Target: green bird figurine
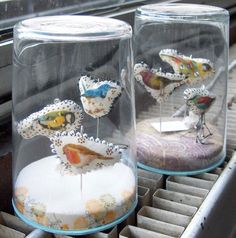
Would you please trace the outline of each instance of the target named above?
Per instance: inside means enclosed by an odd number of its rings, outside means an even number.
[[[213,135],[212,133],[206,124],[205,117],[205,113],[208,112],[214,102],[216,98],[216,96],[214,95],[210,95],[209,90],[205,89],[205,85],[200,88],[189,88],[184,91],[184,98],[186,102],[186,104],[190,111],[199,116],[199,120],[196,125],[197,135],[196,142],[201,142],[199,143],[204,144],[205,139],[210,136]],[[208,132],[206,136],[203,129],[206,128]]]

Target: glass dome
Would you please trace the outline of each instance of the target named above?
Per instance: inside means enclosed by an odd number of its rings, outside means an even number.
[[[14,170],[13,174],[14,188],[13,206],[17,215],[29,224],[46,231],[59,234],[80,235],[92,233],[111,227],[125,219],[134,209],[137,202],[136,193],[136,149],[133,138],[135,121],[134,108],[134,92],[132,74],[132,47],[131,43],[132,31],[131,27],[122,21],[106,18],[82,16],[55,16],[35,18],[23,21],[17,24],[14,29],[14,71],[12,95],[13,99],[13,120]]]
[[[223,161],[226,154],[225,150],[226,108],[228,61],[228,47],[229,15],[226,10],[212,6],[191,4],[154,4],[141,7],[136,10],[134,36],[135,50],[134,75],[136,83],[136,119],[137,153],[138,165],[142,168],[159,173],[181,175],[187,175],[205,172],[219,165]]]

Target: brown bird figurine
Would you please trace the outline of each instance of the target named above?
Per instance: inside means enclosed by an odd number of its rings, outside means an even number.
[[[165,87],[172,83],[179,83],[180,86],[183,82],[183,80],[182,79],[178,80],[171,80],[170,78],[159,75],[156,73],[146,70],[148,71],[144,71],[140,72],[140,74],[143,78],[143,81],[145,85],[153,89],[160,90],[160,95],[162,96],[164,95],[164,91]]]
[[[112,157],[108,157],[91,150],[84,146],[76,144],[66,144],[63,148],[63,152],[66,156],[68,162],[72,165],[78,168],[82,168],[84,166],[88,165],[91,161],[95,159],[104,160],[109,160],[113,159]]]
[[[144,63],[137,63],[134,67],[134,75],[137,81],[141,83],[145,88],[157,101],[161,101],[162,100],[173,92],[174,89],[187,82],[185,77],[179,74],[165,73],[160,70],[159,71],[155,69],[150,69],[148,65]]]

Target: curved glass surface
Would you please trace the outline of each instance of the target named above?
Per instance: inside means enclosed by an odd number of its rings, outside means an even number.
[[[134,41],[135,47],[135,58],[134,73],[136,84],[137,155],[140,167],[159,173],[180,175],[195,174],[216,166],[225,158],[227,80],[228,74],[228,44],[229,16],[227,10],[211,6],[191,4],[155,4],[141,7],[137,9],[135,19]]]
[[[13,201],[17,214],[24,220],[30,224],[48,231],[63,234],[86,234],[105,229],[120,222],[133,210],[136,203],[136,171],[134,131],[135,120],[134,111],[134,94],[132,72],[132,65],[131,26],[121,21],[104,18],[81,16],[59,16],[55,17],[36,18],[19,23],[14,29],[14,73],[12,94],[13,102],[13,120],[14,170],[13,174],[14,188],[14,196]]]

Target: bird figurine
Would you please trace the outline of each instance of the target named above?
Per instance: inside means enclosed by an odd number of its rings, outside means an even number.
[[[121,94],[122,89],[118,82],[114,82],[112,81],[95,79],[85,75],[85,76],[80,77],[78,84],[80,92],[81,97],[81,101],[85,112],[91,116],[95,118],[98,118],[108,114],[111,109],[114,102]]]
[[[196,83],[199,81],[204,80],[208,77],[211,77],[215,72],[212,62],[210,60],[201,58],[192,58],[192,56],[189,57],[179,53],[175,50],[171,49],[164,49],[159,52],[159,54],[160,58],[165,62],[166,62],[171,65],[175,73],[178,73],[182,75],[185,75],[186,78],[188,78],[188,83],[191,84]]]
[[[143,78],[143,81],[145,85],[153,89],[160,90],[160,95],[163,96],[164,94],[164,90],[166,86],[172,83],[180,83],[180,84],[184,81],[180,79],[180,80],[177,79],[173,80],[167,77],[162,76],[155,73],[153,71],[147,70],[148,71],[144,71],[140,72],[140,74]]]
[[[204,144],[206,138],[214,134],[212,134],[212,133],[206,124],[205,117],[205,113],[207,113],[216,99],[216,95],[211,95],[204,85],[200,88],[189,88],[184,91],[184,99],[189,110],[193,112],[195,114],[199,116],[199,120],[196,125],[195,128],[196,126],[197,133],[196,142],[201,142],[199,143]],[[206,128],[209,134],[205,134],[204,129],[205,128]]]
[[[114,145],[114,144],[98,138],[90,137],[89,138],[87,134],[83,134],[83,127],[81,125],[80,132],[74,130],[67,132],[59,132],[52,136],[50,139],[52,143],[50,146],[52,153],[56,154],[59,159],[60,163],[71,169],[76,173],[83,174],[97,169],[101,169],[101,167],[111,166],[120,161],[124,152],[128,148],[121,145]]]
[[[32,138],[35,136],[40,135],[50,137],[54,134],[59,131],[68,131],[76,129],[80,127],[83,117],[82,110],[80,106],[71,100],[67,100],[61,101],[60,99],[56,98],[53,103],[46,106],[41,110],[33,113],[24,119],[20,121],[17,125],[17,131],[23,138],[28,139]]]
[[[54,130],[58,130],[64,127],[68,124],[70,124],[74,123],[75,119],[75,114],[69,111],[52,111],[40,116],[36,119],[41,126],[48,129]]]
[[[107,83],[105,83],[101,85],[94,89],[86,89],[84,85],[83,84],[84,89],[84,93],[80,95],[83,97],[90,98],[102,97],[100,98],[106,98],[107,94],[110,89],[115,89],[115,87],[113,87]]]
[[[158,71],[154,69],[150,69],[150,68],[147,64],[143,63],[139,63],[134,66],[134,74],[137,81],[141,83],[152,96],[160,102],[173,92],[173,90],[181,85],[186,83],[185,78],[182,76],[178,74],[164,73],[160,71]]]
[[[112,157],[104,156],[84,146],[77,144],[66,144],[63,148],[63,152],[66,156],[68,163],[78,168],[81,168],[85,166],[90,164],[92,160],[98,159],[101,160],[110,160],[114,159]]]

